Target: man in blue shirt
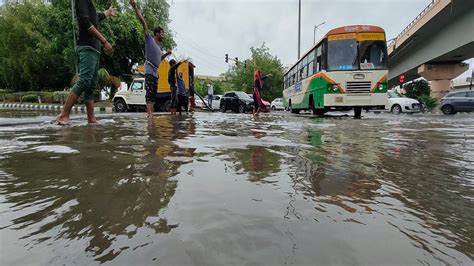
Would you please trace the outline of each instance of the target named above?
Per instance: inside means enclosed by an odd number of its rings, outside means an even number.
[[[168,53],[162,54],[160,45],[164,38],[165,31],[160,27],[155,28],[153,31],[153,37],[149,34],[148,29],[147,23],[138,9],[137,5],[135,0],[130,0],[130,4],[133,8],[137,16],[143,27],[145,38],[145,84],[146,94],[145,98],[147,107],[146,108],[148,117],[151,117],[154,109],[154,105],[156,101],[157,90],[158,84],[158,68],[162,60],[172,53],[169,49]]]

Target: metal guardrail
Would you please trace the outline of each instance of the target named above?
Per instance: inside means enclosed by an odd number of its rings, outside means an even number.
[[[388,46],[389,48],[395,45],[399,38],[414,26],[423,16],[435,6],[440,3],[441,0],[433,0],[424,10],[420,12],[416,18],[397,35],[397,37],[393,38],[389,45]]]

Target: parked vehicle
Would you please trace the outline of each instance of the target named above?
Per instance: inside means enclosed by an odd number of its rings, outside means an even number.
[[[399,94],[394,91],[388,91],[388,110],[390,110],[393,114],[408,113],[417,113],[422,111],[421,104],[418,100],[406,97]]]
[[[271,109],[272,111],[279,110],[283,110],[285,109],[283,101],[283,98],[278,98],[274,99],[271,103]]]
[[[447,94],[446,96],[442,98],[440,106],[441,111],[446,115],[452,115],[458,112],[474,112],[474,91],[456,91]]]
[[[220,103],[222,95],[213,95],[212,105],[212,109],[215,110],[219,110],[220,108]],[[196,99],[196,107],[201,108],[201,109],[204,108],[204,104],[203,103],[200,99]],[[207,94],[204,98],[207,104],[208,99],[208,96]]]
[[[115,95],[113,99],[114,107],[116,112],[124,112],[128,110],[145,109],[146,107],[145,97],[146,93],[145,88],[145,78],[134,78],[130,86],[119,90]],[[158,69],[158,73],[160,78],[158,82],[156,99],[155,110],[159,110],[168,112],[171,104],[171,95],[170,86],[167,78],[170,65],[168,61],[164,60],[161,63]],[[189,88],[190,80],[194,79],[194,65],[189,62],[185,62],[178,67],[178,72],[182,72],[184,79],[186,92]],[[138,67],[138,71],[140,74],[144,74],[144,67],[142,65]]]
[[[229,91],[231,92],[227,92],[221,97],[220,106],[220,111],[224,113],[228,110],[231,110],[235,112],[244,113],[247,111],[252,111],[253,107],[253,99],[250,97],[245,93],[241,91]]]

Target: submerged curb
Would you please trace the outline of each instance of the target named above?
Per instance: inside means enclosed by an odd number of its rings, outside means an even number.
[[[63,109],[63,105],[56,105],[34,104],[29,104],[9,103],[0,103],[0,109],[19,110],[42,110],[59,111]],[[112,107],[95,107],[94,110],[96,112],[104,112],[109,113],[113,112],[113,111]],[[74,106],[72,110],[72,111],[77,112],[85,112],[85,106],[80,105],[78,106]]]

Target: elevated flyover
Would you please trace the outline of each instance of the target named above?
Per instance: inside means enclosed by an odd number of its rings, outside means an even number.
[[[404,74],[407,81],[415,79],[421,76],[431,81],[432,96],[440,98],[449,91],[450,81],[467,70],[469,66],[462,62],[474,57],[474,0],[434,0],[388,45],[389,63],[389,82],[391,86],[398,85],[398,76]]]

